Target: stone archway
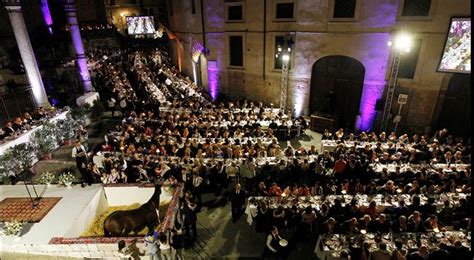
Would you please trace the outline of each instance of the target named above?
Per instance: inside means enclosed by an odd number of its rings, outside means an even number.
[[[471,84],[470,75],[464,74],[453,74],[450,78],[445,91],[440,91],[440,95],[444,95],[443,99],[438,101],[439,111],[434,131],[443,128],[447,128],[450,133],[457,136],[469,136],[471,131]]]
[[[359,113],[362,92],[364,83],[365,71],[364,65],[356,59],[346,56],[334,55],[336,56],[327,56],[320,59],[313,64],[311,78],[310,101],[309,103],[310,113],[324,113],[336,118],[336,126],[348,129],[354,129],[356,117]]]

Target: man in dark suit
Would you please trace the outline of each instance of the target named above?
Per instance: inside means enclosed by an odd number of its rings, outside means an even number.
[[[445,260],[449,258],[449,254],[447,250],[447,247],[445,243],[441,242],[440,244],[439,242],[438,248],[433,251],[428,255],[427,260]]]
[[[193,199],[191,198],[185,198],[185,201],[183,206],[182,207],[182,211],[184,216],[185,236],[185,237],[188,242],[192,242],[196,241],[197,235],[197,225],[196,227],[197,219],[197,206]],[[192,228],[192,237],[190,236],[191,230]]]
[[[11,122],[8,122],[6,125],[5,129],[4,127],[5,136],[11,136],[15,131]]]
[[[386,217],[385,214],[381,213],[379,217],[374,220],[373,221],[372,226],[373,224],[373,230],[374,228],[375,232],[388,233],[390,230],[391,223],[390,222]]]
[[[454,242],[454,247],[448,248],[448,252],[450,253],[451,259],[462,260],[472,259],[471,253],[467,247],[463,246],[461,241],[458,240]]]
[[[86,182],[89,186],[92,184],[93,180],[92,176],[87,171],[87,164],[88,160],[86,148],[81,144],[80,140],[76,140],[75,146],[73,147],[72,152],[72,158],[75,158],[76,162],[76,166],[77,166],[83,178],[83,184],[81,185],[84,189]]]
[[[242,213],[244,204],[245,202],[245,191],[241,189],[241,184],[237,183],[230,196],[231,205],[232,211],[232,219],[234,224],[237,220],[238,220]]]
[[[418,250],[408,255],[407,260],[425,260],[427,256],[428,252],[427,246],[421,245]]]
[[[408,224],[408,231],[411,232],[425,232],[426,230],[426,228],[423,221],[422,222],[420,214],[418,211],[414,211],[414,213],[409,217]]]

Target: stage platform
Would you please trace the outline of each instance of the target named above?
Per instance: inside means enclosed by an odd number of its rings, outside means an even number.
[[[150,198],[154,190],[153,185],[138,186],[134,185],[128,185],[105,187],[101,184],[95,184],[84,188],[79,185],[75,185],[71,188],[55,186],[36,185],[37,192],[43,197],[50,197],[61,198],[47,214],[37,223],[28,223],[22,232],[20,237],[0,237],[0,244],[1,260],[4,252],[38,254],[56,256],[87,257],[118,257],[116,243],[100,238],[91,239],[89,244],[84,238],[79,238],[80,234],[89,226],[97,214],[101,214],[108,206],[127,205],[134,203],[144,203]],[[9,198],[29,198],[24,185],[2,185],[0,195],[0,201]],[[171,201],[175,191],[163,187],[159,203]],[[144,249],[144,244],[138,243],[139,248]],[[64,243],[58,243],[58,240],[64,240]]]

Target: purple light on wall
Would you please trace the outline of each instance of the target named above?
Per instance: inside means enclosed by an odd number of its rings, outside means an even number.
[[[218,97],[219,91],[219,86],[218,88],[219,82],[218,83],[219,75],[219,70],[217,66],[217,61],[208,61],[208,77],[209,93],[213,100],[215,101]]]
[[[52,25],[53,23],[50,11],[49,9],[48,0],[41,0],[41,11],[42,9],[43,18],[45,22],[46,26],[47,26],[50,33],[51,35],[52,33]]]
[[[359,113],[360,111],[360,116],[357,121],[356,128],[361,131],[368,131],[372,129],[376,114],[375,106],[377,101],[382,98],[383,93],[385,86],[385,77],[390,49],[387,45],[387,43],[390,39],[390,33],[380,33],[378,34],[373,34],[365,38],[365,43],[369,52],[362,61],[365,67],[366,71]]]

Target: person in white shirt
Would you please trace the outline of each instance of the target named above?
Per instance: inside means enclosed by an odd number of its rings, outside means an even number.
[[[150,260],[159,260],[158,247],[158,240],[155,238],[153,230],[150,230],[146,236],[145,236],[144,240],[146,247],[147,248],[146,253],[149,257]]]
[[[200,208],[202,203],[201,196],[201,185],[203,181],[203,179],[199,174],[197,171],[193,171],[193,194],[196,199],[196,203],[198,207],[198,209]]]
[[[170,236],[168,235],[164,232],[160,232],[158,235],[159,242],[159,246],[161,258],[161,260],[169,260],[174,259],[173,254],[173,249],[170,244]]]
[[[279,243],[282,239],[279,234],[277,226],[273,226],[270,233],[267,237],[265,247],[264,254],[262,258],[263,259],[267,259],[264,257],[269,257],[277,259],[281,258],[279,250],[280,249],[280,245]]]
[[[86,150],[79,140],[77,140],[74,147],[73,147],[71,155],[76,161],[76,165],[78,168],[83,178],[83,181],[87,183],[90,187],[93,181],[93,177],[87,171],[87,152]],[[82,187],[85,187],[85,184],[83,182]]]
[[[114,117],[114,114],[116,105],[116,101],[112,96],[107,102],[109,110],[112,112],[112,117]]]

